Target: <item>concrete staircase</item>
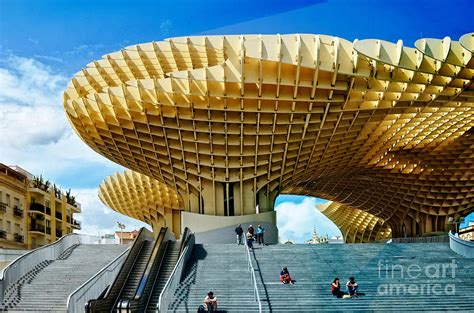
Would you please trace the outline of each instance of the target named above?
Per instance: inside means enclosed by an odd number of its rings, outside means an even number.
[[[474,311],[474,261],[460,256],[451,251],[448,244],[348,244],[344,245],[281,245],[257,247],[252,254],[263,311],[268,312],[365,311],[389,311],[396,312],[412,310],[423,311]],[[257,312],[257,306],[253,298],[253,292],[242,246],[232,245],[196,245],[194,255],[188,266],[186,275],[175,294],[175,299],[170,306],[170,312],[187,312],[195,311],[210,289],[217,296],[220,310],[228,312]],[[339,276],[343,291],[349,276],[354,276],[359,284],[359,291],[367,295],[349,299],[337,299],[331,295],[330,286],[333,279]],[[296,285],[282,285],[279,281],[279,272],[283,266],[287,266],[293,279],[297,280]],[[452,261],[456,265],[454,278],[452,276]],[[411,278],[406,270],[411,265]],[[444,264],[446,276],[442,278]],[[435,271],[438,266],[440,271],[438,276]]]
[[[147,311],[150,312],[155,312],[155,308],[159,301],[159,297],[161,292],[173,270],[179,257],[179,251],[181,242],[177,241],[169,241],[160,270],[153,289],[150,294]]]
[[[238,311],[247,312],[258,310],[258,305],[253,299],[253,288],[249,285],[250,281],[244,246],[231,245],[227,244],[203,245],[196,244],[194,247],[192,258],[188,264],[184,278],[174,295],[174,299],[170,304],[168,312],[195,312],[209,291],[213,291],[218,300],[218,308],[230,312],[234,312]]]
[[[42,263],[19,280],[14,289],[17,289],[17,297],[6,301],[0,310],[11,312],[23,312],[27,311],[42,312],[66,312],[67,297],[78,287],[127,248],[125,245],[78,245],[62,254],[57,260]]]

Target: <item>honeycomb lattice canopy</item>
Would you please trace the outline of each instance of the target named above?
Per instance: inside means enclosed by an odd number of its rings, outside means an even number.
[[[180,196],[173,187],[168,186],[164,183],[156,180],[147,176],[130,170],[127,170],[122,173],[115,173],[114,175],[106,177],[99,187],[99,197],[105,205],[120,213],[142,221],[156,227],[165,226],[167,217],[171,222],[168,226],[172,226],[173,210],[179,210],[184,207]]]
[[[334,202],[327,202],[327,203],[316,205],[317,209],[332,221],[333,221],[340,230],[346,243],[363,243],[383,240],[387,240],[391,238],[391,227],[381,219],[367,212],[353,208]]]
[[[350,41],[340,38],[313,34],[203,36],[171,38],[164,41],[133,45],[91,63],[73,77],[64,94],[64,106],[69,120],[80,137],[93,149],[116,163],[165,183],[181,194],[184,210],[209,215],[243,215],[272,210],[275,197],[281,193],[313,195],[370,213],[390,225],[395,236],[399,235],[404,224],[408,235],[444,230],[449,216],[456,218],[471,212],[474,195],[474,115],[473,58],[474,34],[470,32],[456,41],[448,37],[441,39],[419,39],[413,47],[374,39]]]

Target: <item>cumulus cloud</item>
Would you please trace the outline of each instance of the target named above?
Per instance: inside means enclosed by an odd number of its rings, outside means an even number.
[[[315,205],[322,202],[316,198],[306,197],[301,201],[286,201],[279,204],[274,208],[277,213],[277,224],[281,240],[291,240],[297,243],[303,243],[311,237],[315,226],[319,236],[328,234],[326,235],[332,236],[341,235],[339,229],[325,216],[315,208]]]
[[[117,225],[117,221],[126,225],[126,231],[130,231],[142,227],[146,227],[150,229],[148,225],[141,222],[118,213],[106,207],[99,199],[97,195],[98,189],[94,188],[84,189],[75,189],[74,193],[80,201],[82,209],[82,213],[75,218],[82,222],[82,229],[78,233],[97,235],[111,234],[118,230]]]
[[[62,75],[56,73],[49,67],[34,59],[10,56],[0,69],[0,147],[0,162],[19,165],[35,173],[42,173],[50,177],[58,177],[61,173],[78,166],[95,164],[105,166],[118,167],[95,153],[77,138],[73,132],[66,118],[62,105],[62,92],[66,87],[68,79]]]
[[[82,205],[83,213],[75,217],[84,222],[82,233],[111,233],[116,229],[115,222],[119,221],[124,223],[131,229],[143,225],[139,222],[126,217],[107,209],[99,200],[97,194],[97,186],[104,177],[123,168],[92,151],[87,145],[83,143],[73,131],[68,122],[62,106],[62,92],[66,87],[68,79],[62,75],[56,73],[53,69],[34,59],[9,56],[7,60],[0,63],[0,162],[10,165],[18,165],[36,175],[40,174],[67,189],[72,188],[72,192]],[[82,187],[90,189],[79,189],[74,187]]]

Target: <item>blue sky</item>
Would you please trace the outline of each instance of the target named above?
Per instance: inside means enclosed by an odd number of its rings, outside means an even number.
[[[128,45],[184,35],[258,33],[316,33],[338,36],[349,40],[375,38],[393,41],[401,39],[409,46],[422,36],[440,38],[447,36],[457,40],[462,34],[474,31],[474,1],[407,1],[341,1],[271,1],[267,0],[191,1],[58,0],[31,1],[19,0],[1,0],[0,5],[0,144],[0,162],[19,165],[37,174],[41,173],[61,185],[77,191],[85,209],[82,218],[89,227],[84,229],[95,233],[114,229],[115,220],[121,219],[132,228],[140,224],[120,216],[103,207],[96,197],[97,187],[104,177],[122,168],[94,153],[73,134],[62,111],[61,94],[72,75],[94,59]],[[277,207],[282,208],[289,205],[312,205],[315,200],[307,201],[299,197],[286,197],[277,200]],[[329,223],[316,215],[306,223],[306,229],[312,229],[312,223],[320,221],[322,230]],[[327,233],[337,233],[334,228]]]

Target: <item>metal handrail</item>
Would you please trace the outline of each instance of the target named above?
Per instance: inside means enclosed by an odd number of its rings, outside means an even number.
[[[246,255],[248,263],[248,269],[251,273],[251,282],[253,283],[254,291],[254,297],[257,302],[258,302],[259,312],[260,313],[262,312],[262,306],[260,298],[256,281],[255,270],[251,261],[250,251],[248,246],[246,245],[245,244]]]
[[[392,242],[393,244],[400,243],[445,243],[449,242],[449,237],[446,233],[446,235],[432,236],[428,236],[422,237],[424,236],[416,237],[396,238],[392,238],[391,244]]]
[[[110,262],[106,265],[93,276],[76,289],[68,296],[67,301],[67,308],[68,312],[83,312],[84,310],[82,302],[79,302],[81,298],[85,300],[84,303],[91,298],[97,296],[97,292],[94,295],[84,296],[92,288],[96,288],[99,293],[104,290],[106,286],[98,286],[96,281],[100,279],[108,273],[115,271],[117,267],[121,267],[125,255],[129,252],[131,248],[130,247],[126,249]],[[77,306],[77,303],[80,303],[80,306]],[[82,294],[78,296],[79,292]]]
[[[181,241],[179,252],[179,254],[180,256],[184,249],[184,247],[186,246],[188,239],[189,241],[190,236],[189,236],[191,232],[189,228],[187,227],[185,227]]]
[[[159,312],[166,312],[168,309],[162,309],[164,301],[165,296],[169,291],[171,287],[171,284],[175,283],[177,278],[176,275],[179,270],[180,272],[180,276],[177,281],[176,286],[180,282],[182,274],[183,269],[187,260],[192,252],[192,248],[194,247],[194,234],[188,228],[186,228],[183,234],[181,247],[185,246],[184,247],[179,257],[173,270],[163,288],[160,294],[158,302],[155,309]],[[186,229],[189,231],[186,233]]]
[[[3,301],[4,294],[5,290],[9,287],[22,276],[24,275],[32,269],[38,264],[43,261],[56,259],[62,252],[74,244],[80,244],[82,235],[70,233],[64,236],[54,242],[44,246],[39,247],[19,257],[13,261],[6,267],[2,270],[0,280],[0,300]]]

